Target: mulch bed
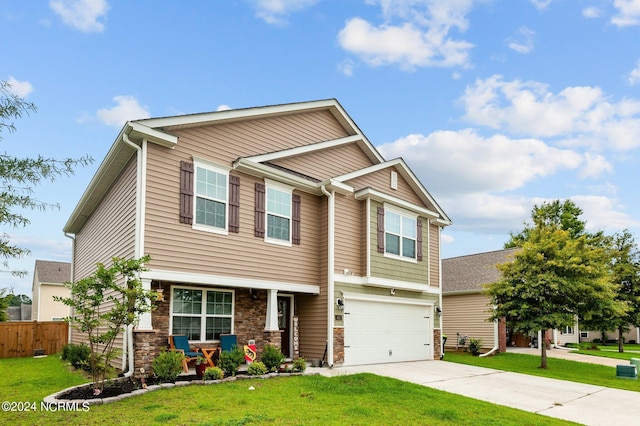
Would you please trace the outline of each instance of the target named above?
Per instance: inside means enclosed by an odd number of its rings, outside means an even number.
[[[120,378],[106,384],[103,391],[96,395],[90,385],[74,388],[56,398],[63,400],[86,400],[113,397],[132,392],[143,388],[143,384],[140,379],[127,378],[125,379]],[[177,378],[176,382],[201,380],[195,375],[182,375]],[[148,386],[161,384],[162,382],[154,378],[147,378],[144,383]]]

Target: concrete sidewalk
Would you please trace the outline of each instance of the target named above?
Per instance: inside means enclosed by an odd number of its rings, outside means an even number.
[[[497,404],[511,407],[543,415],[589,425],[628,425],[640,423],[640,393],[539,377],[441,361],[412,362],[345,367],[329,368],[310,368],[314,372],[327,376],[333,376],[366,372],[397,379]]]
[[[614,367],[619,364],[629,364],[629,361],[618,359],[574,353],[567,349],[556,348],[547,350],[547,358],[557,358],[580,362],[610,366]],[[518,353],[540,356],[540,349],[536,348],[523,348],[519,347],[515,348],[509,347],[507,350],[508,353]],[[636,357],[640,359],[640,354]]]

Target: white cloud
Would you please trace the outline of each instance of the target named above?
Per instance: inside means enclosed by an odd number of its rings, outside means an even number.
[[[270,24],[279,25],[283,25],[287,23],[285,18],[286,16],[312,6],[320,0],[248,0],[256,10],[256,15],[261,19]]]
[[[592,7],[587,7],[582,10],[582,15],[586,18],[591,18],[591,19],[600,17],[602,15],[602,11],[596,7],[590,6]]]
[[[640,0],[614,0],[614,6],[617,10],[617,14],[611,18],[611,23],[619,27],[636,25],[640,25]]]
[[[107,125],[119,127],[123,126],[126,121],[148,118],[151,116],[150,115],[146,108],[141,106],[135,98],[131,96],[126,96],[120,95],[113,98],[117,105],[109,109],[102,109],[98,110],[97,115],[98,119]]]
[[[579,176],[583,178],[594,178],[598,177],[604,173],[613,173],[613,166],[604,156],[587,152],[584,156],[585,163],[580,172]]]
[[[630,217],[625,211],[624,205],[621,205],[616,198],[602,196],[588,195],[578,195],[570,197],[583,211],[582,218],[587,221],[587,230],[592,231],[596,231],[600,230],[607,231],[617,231],[629,228],[640,226],[640,222]]]
[[[535,32],[527,27],[522,27],[518,29],[517,35],[509,38],[507,40],[509,48],[519,53],[525,54],[529,53],[533,50],[534,46],[534,40]]]
[[[472,128],[459,131],[437,131],[426,136],[417,134],[406,136],[388,144],[377,147],[385,158],[407,157],[413,170],[417,170],[421,180],[442,195],[450,196],[454,194],[488,192],[503,192],[517,189],[534,180],[551,175],[562,169],[576,170],[585,161],[581,155],[573,151],[551,147],[539,140],[531,139],[511,139],[503,135],[497,135],[487,138],[480,136]]]
[[[25,98],[34,91],[34,89],[31,83],[27,81],[20,81],[16,79],[12,76],[9,76],[6,82],[8,83],[9,87],[6,88],[12,94],[21,98]]]
[[[628,80],[629,85],[633,86],[640,83],[640,60],[639,60],[636,67],[629,73]]]
[[[216,111],[224,111],[233,109],[229,106],[230,105],[222,104],[217,107]]]
[[[446,67],[459,66],[470,67],[469,52],[473,46],[469,41],[452,39],[448,34],[454,28],[463,33],[469,27],[466,15],[471,11],[473,0],[403,0],[399,1],[379,0],[369,2],[370,4],[380,4],[385,21],[378,26],[358,17],[350,18],[338,35],[338,41],[342,48],[352,53],[371,66],[398,64],[404,69],[413,70],[417,67],[430,67],[435,66]]]
[[[552,1],[553,0],[528,0],[539,10],[544,10]]]
[[[473,85],[468,86],[460,100],[465,109],[464,119],[476,124],[514,134],[558,139],[567,146],[588,146],[594,149],[606,149],[629,150],[640,147],[640,101],[631,99],[614,102],[597,87],[566,87],[557,94],[550,92],[546,84],[533,81],[523,82],[518,80],[504,81],[502,76],[495,75],[485,80],[478,79]]]
[[[105,18],[109,7],[106,0],[51,0],[49,3],[50,8],[60,17],[65,24],[84,32],[102,32],[104,29],[104,23],[100,21]]]

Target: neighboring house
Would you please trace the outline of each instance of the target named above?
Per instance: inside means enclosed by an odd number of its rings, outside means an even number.
[[[136,370],[147,368],[171,334],[186,334],[193,346],[218,346],[221,334],[235,334],[240,345],[255,339],[259,356],[265,344],[279,345],[286,357],[348,365],[440,358],[440,322],[435,310],[441,303],[440,231],[452,222],[402,159],[385,161],[335,99],[132,121],[126,123],[63,229],[74,238],[73,276],[79,279],[92,273],[97,262],[108,263],[113,256],[131,258],[149,254],[151,259],[141,276],[144,288],[159,291],[163,297],[151,314],[143,315],[133,335]]]
[[[32,301],[32,310],[30,319],[40,321],[61,321],[70,315],[70,307],[60,302],[54,301],[53,296],[64,297],[69,297],[71,291],[63,284],[71,280],[71,264],[67,262],[61,262],[36,260],[34,271],[32,289],[33,296]]]
[[[505,325],[503,321],[490,322],[486,320],[490,317],[490,298],[482,293],[484,285],[501,280],[501,274],[496,265],[510,261],[515,249],[507,249],[444,259],[442,263],[443,284],[442,289],[443,300],[442,309],[442,318],[443,332],[447,337],[446,348],[454,348],[460,344],[459,338],[464,336],[468,338],[478,338],[482,340],[482,347],[486,350],[495,349],[504,352],[508,344]],[[513,345],[518,344],[515,340],[519,336],[514,336]],[[520,343],[526,347],[528,341]]]
[[[8,321],[27,321],[31,320],[32,310],[32,305],[23,303],[19,306],[11,306],[7,307]]]

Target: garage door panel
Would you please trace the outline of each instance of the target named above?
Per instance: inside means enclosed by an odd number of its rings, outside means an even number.
[[[431,307],[423,305],[392,303],[358,300],[345,300],[344,324],[345,330],[345,365],[409,361],[430,359],[432,352],[430,344],[432,334],[431,323]]]

